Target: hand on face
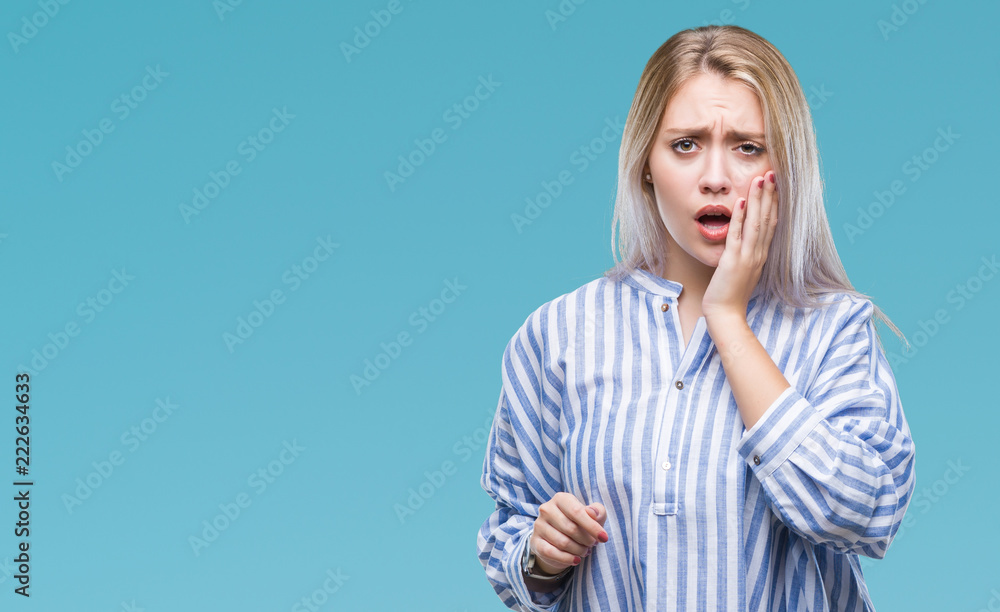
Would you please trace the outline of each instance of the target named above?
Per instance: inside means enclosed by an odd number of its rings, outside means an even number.
[[[735,202],[723,253],[703,298],[702,307],[705,318],[722,314],[731,314],[745,318],[749,300],[760,278],[777,224],[778,198],[774,171],[768,171],[763,176],[755,177],[746,196]]]

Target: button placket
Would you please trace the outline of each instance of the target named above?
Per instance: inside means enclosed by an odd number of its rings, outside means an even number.
[[[672,379],[674,375],[673,370],[677,370],[682,356],[674,340],[677,328],[676,309],[670,309],[671,297],[664,297],[661,303],[652,302],[650,306],[655,309],[658,305],[661,314],[657,315],[661,341],[660,348],[661,354],[670,356],[665,361],[663,386],[661,392],[663,397],[660,411],[656,443],[653,449],[653,487],[652,512],[656,515],[675,515],[677,510],[676,497],[675,471],[671,458],[673,433],[679,425],[677,421],[682,403]]]
[[[681,342],[674,341],[669,348],[672,360],[676,367],[672,375],[676,377],[671,383],[669,377],[665,383],[674,387],[666,389],[665,413],[659,429],[659,437],[655,455],[653,513],[657,515],[677,515],[680,506],[679,497],[681,475],[672,461],[683,451],[687,421],[691,418],[689,401],[690,389],[686,389],[690,384],[698,363],[704,362],[710,352],[710,347],[705,346],[708,339],[704,318],[700,318],[687,347],[680,347]],[[671,311],[662,304],[661,311],[670,315],[662,321],[667,327],[673,327],[675,340],[681,336],[680,320],[676,308]]]
[[[688,415],[686,411],[687,399],[676,385],[674,389],[667,388],[667,408],[661,424],[655,461],[654,484],[653,513],[659,515],[676,515],[678,510],[679,474],[671,460],[672,453],[679,452],[680,445],[678,436],[683,437]]]
[[[679,507],[678,495],[680,474],[674,469],[674,465],[670,458],[672,453],[678,452],[681,445],[679,441],[683,436],[689,414],[687,412],[688,399],[683,391],[684,386],[682,380],[676,380],[673,385],[674,389],[667,389],[667,406],[673,409],[666,412],[661,428],[656,464],[653,513],[660,515],[676,515]],[[674,438],[678,436],[682,436],[676,442]],[[685,367],[682,361],[680,368]],[[670,422],[665,421],[669,418]]]
[[[664,349],[669,356],[673,372],[665,372],[663,392],[666,396],[658,430],[659,435],[654,449],[653,478],[653,514],[664,516],[676,516],[679,505],[678,496],[680,474],[677,469],[675,454],[681,452],[682,440],[688,417],[687,408],[688,399],[684,390],[684,382],[679,378],[671,379],[689,370],[691,360],[681,343],[676,340],[680,337],[680,320],[676,308],[669,308],[676,297],[666,297],[660,305],[662,329],[666,332],[668,340]]]

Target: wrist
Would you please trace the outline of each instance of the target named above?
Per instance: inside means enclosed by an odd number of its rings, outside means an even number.
[[[732,313],[719,313],[709,318],[706,314],[706,326],[709,334],[717,348],[719,354],[725,364],[728,360],[742,356],[750,346],[757,339],[745,317],[745,316]]]
[[[717,344],[728,337],[737,336],[750,329],[747,319],[745,314],[730,310],[712,312],[706,311],[702,314],[705,317],[706,327],[712,338]]]
[[[533,534],[533,528],[529,534],[520,562],[522,573],[525,577],[527,584],[535,586],[530,590],[537,590],[537,586],[550,585],[556,586],[562,584],[564,578],[569,575],[574,566],[566,566],[562,568],[554,567],[545,562],[535,554],[531,547],[530,541]]]
[[[551,565],[543,559],[536,556],[535,559],[535,566],[537,572],[547,575],[552,576],[559,574],[570,566],[564,566],[560,567]]]

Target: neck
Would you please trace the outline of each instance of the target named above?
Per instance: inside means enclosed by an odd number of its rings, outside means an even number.
[[[657,274],[665,279],[680,283],[684,287],[678,299],[679,303],[695,306],[700,310],[700,304],[714,273],[716,268],[708,266],[693,258],[680,248],[668,249],[668,255],[665,261],[660,263]]]

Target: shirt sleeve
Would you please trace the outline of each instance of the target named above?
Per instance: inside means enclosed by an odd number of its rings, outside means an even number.
[[[870,300],[851,300],[847,308],[830,308],[828,318],[816,326],[834,330],[820,362],[805,394],[793,385],[784,391],[750,430],[745,431],[736,448],[762,486],[769,505],[785,524],[814,544],[824,545],[841,552],[882,559],[901,523],[915,485],[915,447],[901,406],[893,374],[877,339]]]
[[[496,503],[496,508],[479,530],[477,540],[478,556],[495,591],[509,609],[527,612],[555,611],[567,592],[575,570],[554,592],[542,593],[527,590],[521,570],[521,559],[540,506],[561,490],[560,466],[561,454],[558,441],[559,414],[561,403],[559,388],[562,378],[545,366],[545,344],[539,339],[538,316],[532,315],[507,345],[502,362],[503,383],[497,410],[487,445],[481,485]]]

